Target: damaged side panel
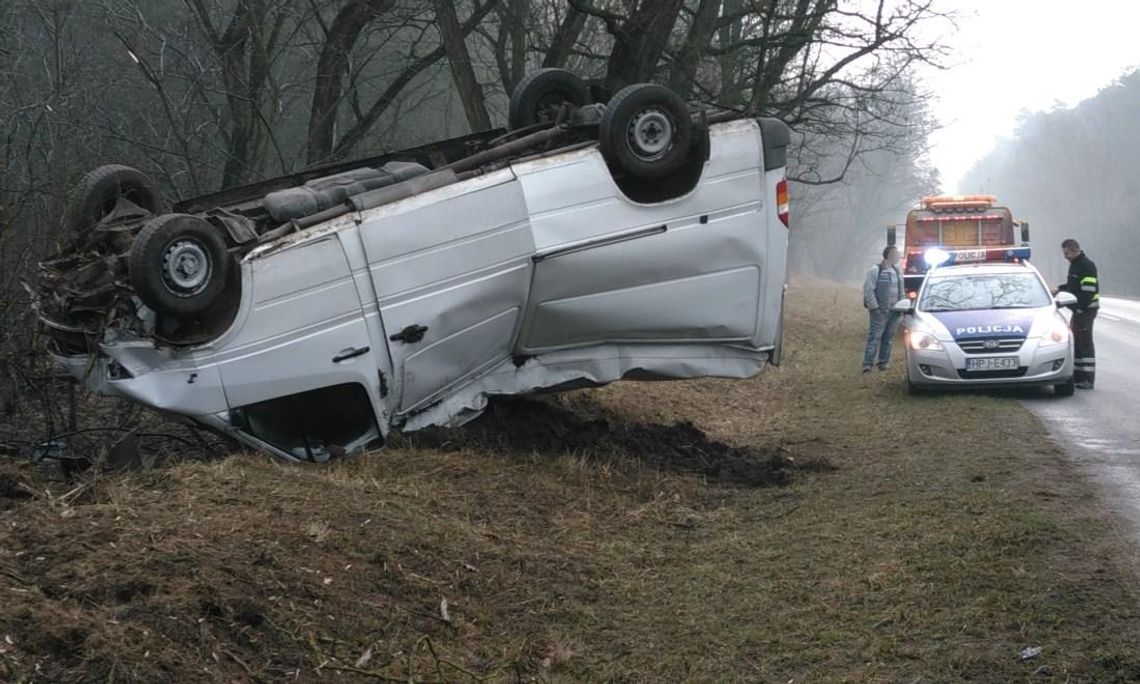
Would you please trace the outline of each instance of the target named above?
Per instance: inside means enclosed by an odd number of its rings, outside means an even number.
[[[756,122],[744,121],[718,127],[710,133],[710,156],[697,187],[680,197],[650,205],[633,202],[617,186],[597,149],[579,151],[561,167],[538,161],[514,166],[526,191],[538,253],[520,353],[533,354],[565,347],[621,342],[687,343],[692,342],[759,344],[758,332],[768,255],[765,242],[767,198],[761,191]]]
[[[534,244],[522,189],[510,170],[501,170],[464,183],[363,214],[360,231],[395,371],[398,413],[405,414],[424,406],[444,392],[510,357],[530,286]]]
[[[106,382],[114,392],[160,410],[188,416],[197,416],[225,411],[228,407],[217,365],[169,364],[173,367],[147,371],[134,377],[121,377],[116,379],[112,368],[106,368]],[[131,361],[131,350],[109,347],[107,351],[109,356],[126,369]]]
[[[598,386],[624,379],[649,380],[687,379],[696,377],[749,378],[761,373],[771,349],[757,350],[725,346],[713,348],[703,345],[605,345],[555,352],[528,359],[520,367],[508,361],[434,405],[408,419],[404,430],[415,430],[434,425],[456,427],[478,416],[486,407],[489,397],[532,393],[564,386]]]

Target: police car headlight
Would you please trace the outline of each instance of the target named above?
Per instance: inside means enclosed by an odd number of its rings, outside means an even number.
[[[928,332],[920,331],[912,331],[908,333],[908,342],[911,349],[927,351],[939,351],[943,350],[943,346],[939,340]]]
[[[1056,346],[1062,344],[1067,344],[1070,337],[1070,332],[1067,326],[1061,322],[1056,322],[1050,328],[1040,339],[1039,346],[1043,348]]]

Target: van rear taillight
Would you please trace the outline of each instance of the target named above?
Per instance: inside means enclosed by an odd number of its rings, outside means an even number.
[[[778,217],[785,226],[789,227],[789,203],[787,182],[785,178],[777,182],[776,193],[776,200]]]

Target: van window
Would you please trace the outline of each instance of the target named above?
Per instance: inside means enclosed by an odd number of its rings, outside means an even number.
[[[383,441],[366,389],[361,384],[351,383],[320,388],[247,405],[234,411],[234,423],[253,436],[303,460],[323,462],[346,453],[381,446]]]

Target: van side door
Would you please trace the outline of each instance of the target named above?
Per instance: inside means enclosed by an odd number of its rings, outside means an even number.
[[[394,391],[398,399],[396,413],[405,415],[433,402],[448,391],[509,359],[518,333],[530,285],[534,245],[521,188],[509,169],[503,169],[363,212],[360,229],[394,368]]]

